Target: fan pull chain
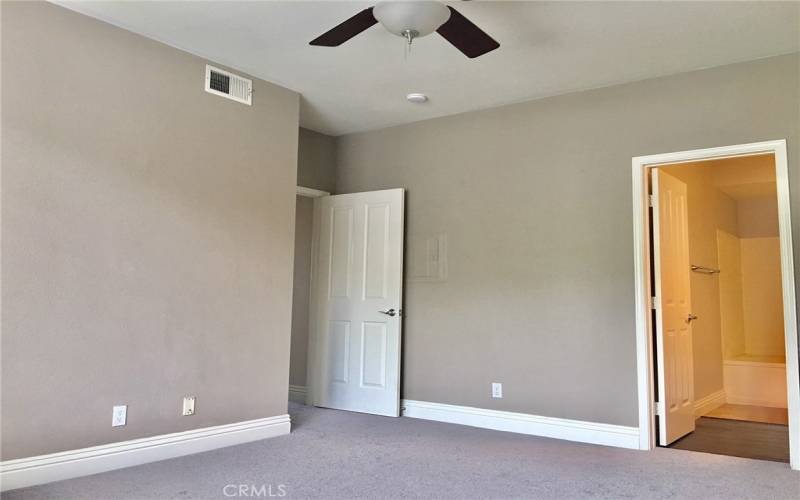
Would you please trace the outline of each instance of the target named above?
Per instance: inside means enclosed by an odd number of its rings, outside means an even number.
[[[407,41],[406,47],[404,53],[405,60],[407,60],[411,50],[411,46],[414,39],[418,34],[418,32],[414,30],[403,30],[402,35]]]

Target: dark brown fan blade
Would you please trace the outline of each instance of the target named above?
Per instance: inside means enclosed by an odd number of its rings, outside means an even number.
[[[480,56],[498,48],[500,44],[461,14],[452,7],[447,7],[451,10],[451,15],[448,21],[438,28],[437,32],[469,58],[474,58]]]
[[[323,46],[338,46],[352,38],[377,23],[377,21],[373,15],[373,7],[363,10],[310,42],[310,45]]]

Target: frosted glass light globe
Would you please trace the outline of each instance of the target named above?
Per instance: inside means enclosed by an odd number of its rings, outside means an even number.
[[[373,9],[373,15],[387,30],[396,35],[406,37],[408,32],[413,32],[413,37],[420,37],[425,36],[435,31],[450,18],[450,9],[445,5],[437,1],[385,1],[377,4]]]

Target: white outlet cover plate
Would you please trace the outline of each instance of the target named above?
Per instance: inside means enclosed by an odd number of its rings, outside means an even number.
[[[118,405],[113,407],[112,414],[112,427],[122,426],[126,425],[127,407],[126,405]]]
[[[183,409],[182,413],[184,417],[185,416],[193,415],[195,411],[195,397],[191,396],[188,396],[183,398]]]
[[[495,398],[502,398],[502,383],[492,383],[492,397]]]

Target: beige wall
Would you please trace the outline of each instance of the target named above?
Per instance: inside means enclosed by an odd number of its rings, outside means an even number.
[[[312,252],[313,198],[297,196],[296,201],[294,271],[294,287],[292,309],[290,369],[289,384],[301,386],[306,386],[306,377],[309,321],[310,276]]]
[[[323,190],[331,193],[335,192],[336,174],[336,138],[300,127],[299,138],[297,184],[306,187]]]
[[[718,229],[733,235],[737,233],[737,213],[736,202],[713,185],[715,171],[726,168],[723,162],[692,162],[663,169],[686,183],[688,192],[689,246],[691,264],[720,269],[718,246]],[[723,357],[722,325],[719,276],[700,273],[690,273],[692,312],[699,318],[692,323],[693,343],[694,394],[696,400],[723,389],[722,361]]]
[[[404,334],[403,394],[406,398],[627,425],[637,425],[632,233],[631,160],[633,156],[783,138],[788,139],[793,201],[800,199],[798,133],[799,86],[798,54],[794,54],[436,119],[398,127],[341,137],[338,142],[338,192],[348,192],[397,187],[407,187],[407,248],[424,235],[445,232],[448,239],[448,279],[442,283],[406,283]],[[504,382],[504,399],[490,398],[490,382]],[[800,235],[800,203],[793,202],[794,232]],[[796,246],[796,260],[800,263],[800,245]]]
[[[292,262],[299,99],[295,93],[257,79],[252,107],[207,94],[203,89],[205,60],[50,4],[2,2],[2,456],[4,460],[286,413],[291,310]],[[128,425],[111,428],[111,411],[114,404],[128,404]],[[183,395],[197,396],[197,415],[180,417]]]

